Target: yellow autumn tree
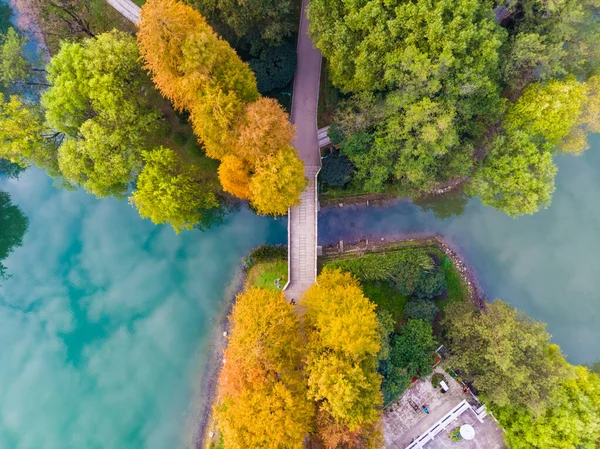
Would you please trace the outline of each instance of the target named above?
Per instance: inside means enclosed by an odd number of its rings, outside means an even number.
[[[308,399],[306,393],[306,382],[302,370],[302,363],[304,343],[299,320],[291,305],[285,301],[281,292],[255,288],[239,296],[230,317],[231,331],[228,347],[224,354],[225,362],[219,378],[218,402],[215,408],[215,414],[227,448],[232,449],[289,447],[301,449],[305,435],[310,431],[314,414],[314,405]]]
[[[293,148],[290,146],[261,161],[256,166],[255,172],[250,181],[251,202],[258,212],[265,215],[285,215],[289,207],[299,204],[301,192],[306,188],[306,180],[304,176],[304,165]]]
[[[320,423],[325,423],[318,430],[322,442],[354,440],[372,432],[375,424],[380,420],[382,400],[380,389],[381,379],[376,370],[376,355],[380,348],[380,340],[374,304],[365,297],[358,282],[351,274],[336,270],[325,269],[311,288],[303,296],[301,303],[305,308],[303,325],[309,340],[306,372],[308,376],[309,396],[319,403]]]
[[[276,100],[264,97],[246,107],[245,113],[238,132],[237,144],[238,155],[253,164],[290,146],[295,132],[294,127],[290,122],[287,114]]]
[[[250,199],[251,193],[249,188],[250,176],[243,161],[237,157],[232,155],[224,156],[218,169],[219,179],[224,190],[234,195],[239,198],[246,199]]]
[[[226,94],[231,92],[244,104],[257,100],[259,96],[254,75],[247,64],[243,63],[228,43],[218,37],[202,15],[193,8],[175,0],[148,0],[141,9],[138,37],[140,52],[146,63],[146,68],[151,71],[154,82],[161,92],[175,104],[175,108],[193,110],[199,103],[199,97],[209,88],[221,91]]]
[[[224,182],[224,189],[241,198],[250,199],[260,214],[279,215],[287,213],[288,208],[298,203],[300,195],[305,186],[303,165],[291,145],[294,135],[294,128],[289,122],[288,116],[275,100],[259,97],[253,72],[237,55],[227,42],[218,37],[199,12],[177,0],[149,0],[142,8],[138,38],[140,51],[158,89],[180,110],[188,110],[194,131],[203,145],[208,156],[223,161],[220,177]],[[234,155],[237,159],[224,159]]]

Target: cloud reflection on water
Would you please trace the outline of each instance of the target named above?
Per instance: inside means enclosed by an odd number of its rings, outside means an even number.
[[[285,222],[260,218],[245,210],[226,217],[224,225],[206,233],[190,232],[178,236],[169,228],[142,221],[128,204],[111,199],[97,200],[87,194],[53,189],[44,173],[33,169],[23,174],[19,180],[1,180],[0,184],[30,218],[30,228],[22,245],[5,262],[14,277],[0,286],[0,299],[9,305],[0,308],[0,443],[0,449],[135,448],[161,449],[177,447],[191,404],[210,323],[220,309],[223,292],[241,258],[251,248],[267,240],[281,242],[285,237]]]

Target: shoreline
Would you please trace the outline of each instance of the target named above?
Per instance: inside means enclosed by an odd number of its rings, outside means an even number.
[[[203,449],[208,441],[213,405],[216,398],[217,385],[222,366],[223,355],[228,343],[228,338],[223,335],[224,332],[230,333],[229,317],[238,294],[242,292],[246,276],[246,272],[242,261],[224,293],[224,304],[214,325],[210,336],[207,341],[207,347],[210,351],[206,358],[202,371],[200,384],[196,395],[200,400],[200,405],[195,417],[193,443],[186,446],[196,449]]]

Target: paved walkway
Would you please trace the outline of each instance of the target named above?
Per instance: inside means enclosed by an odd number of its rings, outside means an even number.
[[[140,17],[140,8],[134,3],[130,0],[107,0],[108,3],[126,18],[135,24],[139,23]]]
[[[308,33],[308,20],[306,16],[307,0],[303,0],[297,52],[297,68],[294,80],[291,120],[296,127],[296,138],[293,143],[305,165],[305,174],[309,181],[308,189],[301,195],[301,205],[291,209],[288,218],[288,272],[289,283],[285,290],[286,298],[298,300],[302,295],[316,280],[317,258],[317,211],[318,207],[316,179],[321,163],[317,133],[317,114],[321,61],[321,52],[314,48]]]

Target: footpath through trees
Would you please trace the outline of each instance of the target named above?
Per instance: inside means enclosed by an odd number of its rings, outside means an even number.
[[[308,32],[308,19],[306,14],[308,0],[303,1],[297,49],[297,68],[294,80],[291,120],[296,127],[296,137],[293,143],[305,167],[305,175],[308,180],[308,186],[301,196],[301,204],[291,209],[288,215],[288,283],[285,288],[286,298],[298,300],[307,289],[315,283],[317,267],[317,212],[318,206],[316,178],[321,166],[317,130],[317,114],[321,61],[321,52],[314,47]],[[110,5],[136,25],[140,19],[140,8],[130,0],[107,0]]]
[[[291,121],[296,127],[296,138],[293,143],[305,165],[305,175],[308,179],[308,187],[301,196],[301,204],[291,209],[288,216],[288,284],[284,290],[288,300],[294,299],[298,300],[306,290],[316,282],[317,260],[317,212],[318,206],[316,178],[321,166],[317,132],[317,115],[321,62],[321,52],[314,47],[308,32],[308,19],[306,13],[309,1],[303,0],[297,51],[297,67],[294,79]]]

